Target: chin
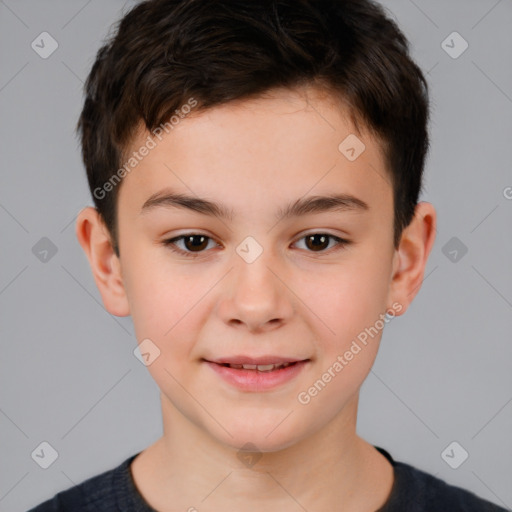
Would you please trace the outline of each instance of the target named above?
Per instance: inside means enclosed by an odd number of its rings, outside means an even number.
[[[272,421],[260,421],[255,420],[248,424],[247,421],[231,423],[227,429],[230,433],[228,434],[222,429],[218,429],[212,434],[219,442],[232,448],[238,452],[243,451],[265,453],[281,451],[295,444],[307,434],[304,430],[304,425],[296,425],[288,419],[282,420],[287,415],[283,413],[277,421],[272,418]]]

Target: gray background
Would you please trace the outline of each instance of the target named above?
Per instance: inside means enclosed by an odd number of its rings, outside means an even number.
[[[74,235],[75,214],[91,201],[73,130],[82,105],[82,83],[109,28],[134,2],[110,1],[4,1],[0,2],[0,134],[1,156],[0,221],[2,237],[0,275],[1,352],[0,409],[1,454],[0,511],[20,512],[85,479],[113,467],[155,441],[162,433],[158,387],[133,353],[136,343],[130,318],[115,318],[105,311],[85,257]],[[512,176],[511,168],[512,116],[512,2],[508,0],[451,1],[395,0],[385,3],[411,42],[413,56],[428,75],[432,101],[432,147],[426,170],[425,193],[421,199],[434,203],[438,213],[438,230],[423,286],[406,315],[393,320],[386,328],[377,362],[362,388],[358,429],[368,441],[388,449],[396,459],[409,463],[504,506],[512,507],[512,376],[511,367],[512,287]],[[30,46],[42,31],[48,31],[60,46],[48,59],[42,59]],[[48,469],[42,469],[30,456],[43,440],[51,444],[60,455]],[[469,458],[455,470],[440,456],[454,440],[469,453]],[[456,30],[470,45],[457,59],[448,55],[441,43]],[[58,252],[44,254],[44,236],[51,240]],[[452,52],[461,49],[460,41],[447,39]],[[451,463],[460,461],[461,448],[455,448]],[[460,258],[462,243],[469,251]]]

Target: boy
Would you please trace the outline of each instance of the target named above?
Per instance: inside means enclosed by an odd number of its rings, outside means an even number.
[[[385,324],[406,311],[420,287],[435,236],[436,214],[432,204],[418,201],[428,143],[428,97],[425,77],[408,56],[407,40],[379,6],[366,0],[271,0],[261,1],[152,0],[138,4],[124,17],[111,41],[100,50],[86,84],[86,99],[79,123],[84,161],[95,206],[81,210],[75,227],[108,312],[132,317],[143,360],[161,390],[164,436],[113,469],[62,492],[33,511],[192,511],[245,510],[387,512],[394,511],[497,511],[501,508],[394,459],[384,449],[373,446],[355,434],[359,390],[374,361]]]

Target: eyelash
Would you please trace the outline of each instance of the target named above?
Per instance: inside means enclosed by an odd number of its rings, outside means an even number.
[[[186,233],[186,234],[162,241],[163,245],[165,246],[175,253],[188,257],[193,258],[201,257],[206,250],[195,252],[181,249],[176,246],[176,242],[180,241],[191,236],[203,236],[209,240],[213,240],[212,238],[200,233]],[[329,249],[318,251],[306,251],[313,253],[326,254],[338,251],[349,245],[351,241],[344,239],[328,233],[318,232],[313,232],[303,236],[298,241],[313,235],[323,235],[333,240],[338,244],[334,247]]]

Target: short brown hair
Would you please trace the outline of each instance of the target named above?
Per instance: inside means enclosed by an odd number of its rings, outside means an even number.
[[[429,146],[428,130],[429,106],[427,81],[419,68],[410,58],[407,39],[380,5],[370,0],[147,0],[136,5],[117,24],[116,31],[99,50],[85,85],[85,100],[76,131],[81,137],[82,155],[95,205],[110,232],[114,248],[118,256],[116,203],[119,187],[111,187],[111,193],[95,194],[118,170],[124,154],[141,122],[151,131],[166,122],[176,110],[194,97],[199,111],[235,100],[256,97],[269,89],[311,84],[320,86],[350,106],[351,117],[357,129],[359,122],[382,140],[386,165],[393,186],[394,208],[394,247],[398,247],[402,231],[412,219],[421,189],[424,163]]]

